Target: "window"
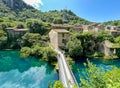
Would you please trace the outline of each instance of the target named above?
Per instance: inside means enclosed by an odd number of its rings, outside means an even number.
[[[66,44],[67,40],[66,42],[66,39],[62,39],[62,43],[65,44]]]
[[[66,35],[62,34],[62,38],[63,37]]]

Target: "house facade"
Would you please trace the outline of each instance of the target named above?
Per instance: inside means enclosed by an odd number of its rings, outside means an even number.
[[[100,44],[99,45],[99,52],[100,50],[103,54],[104,53],[105,56],[112,56],[116,55],[117,51],[116,51],[119,47],[116,45],[106,40],[107,41],[105,41]]]
[[[56,49],[59,49],[57,48],[65,46],[68,41],[70,40],[69,31],[68,31],[65,29],[52,29],[49,33],[50,41],[52,46]]]
[[[6,31],[7,29],[8,39],[11,40],[15,40],[19,38],[25,34],[25,33],[29,32],[29,29],[23,29],[11,28],[7,28]]]

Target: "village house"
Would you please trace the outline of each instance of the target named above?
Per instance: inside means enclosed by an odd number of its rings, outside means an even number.
[[[19,38],[25,34],[25,33],[29,32],[29,29],[24,29],[12,28],[6,28],[8,36],[8,38],[11,42],[11,40],[15,40]]]
[[[117,51],[118,48],[119,50],[120,46],[118,44],[110,43],[112,42],[105,40],[107,41],[105,41],[100,44],[99,45],[99,52],[100,50],[103,54],[104,53],[105,56],[112,56],[116,55]]]
[[[106,26],[105,30],[109,32],[111,32],[109,33],[115,37],[120,35],[120,28],[116,26],[113,26],[110,25]]]
[[[97,23],[92,23],[94,24],[86,25],[82,25],[83,31],[84,32],[91,31],[100,32],[102,29],[103,31],[105,27],[101,24]]]
[[[51,24],[51,29],[64,29],[69,30],[76,33],[83,33],[83,27],[80,25],[74,25],[62,24]]]
[[[65,46],[68,41],[70,40],[69,31],[68,31],[65,29],[52,29],[49,33],[50,41],[52,46],[57,49],[60,47],[61,47]]]

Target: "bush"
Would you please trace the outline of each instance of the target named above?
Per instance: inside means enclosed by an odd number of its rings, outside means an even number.
[[[68,42],[67,45],[68,51],[70,56],[73,57],[77,57],[82,55],[82,50],[81,41],[77,39],[75,39],[73,40]]]
[[[19,29],[24,28],[24,25],[22,23],[18,23],[17,25],[17,29],[18,27]]]
[[[57,55],[55,51],[49,47],[44,47],[43,50],[43,59],[50,62],[54,62],[57,61],[57,56],[56,58]]]
[[[20,51],[20,55],[23,57],[29,57],[31,53],[31,49],[28,47],[23,47]]]
[[[65,88],[61,82],[60,81],[56,81],[54,84],[53,88]]]

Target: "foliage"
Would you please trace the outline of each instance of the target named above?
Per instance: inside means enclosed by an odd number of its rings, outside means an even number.
[[[44,22],[54,23],[56,19],[58,21],[57,23],[61,22],[60,23],[76,24],[88,24],[92,23],[88,21],[75,15],[72,11],[68,10],[65,9],[65,10],[58,11],[56,10],[46,12],[42,12],[36,9],[35,9],[29,5],[28,5],[21,0],[19,0],[19,4],[16,0],[13,1],[13,5],[12,8],[10,4],[11,2],[10,0],[6,3],[2,0],[0,0],[0,11],[1,11],[0,15],[0,19],[1,19],[3,20],[0,20],[1,22],[5,21],[5,20],[1,18],[7,17],[9,19],[6,21],[14,22],[12,21],[26,22],[26,20],[30,19],[34,19]]]
[[[80,78],[81,84],[81,88],[105,88],[105,83],[103,79],[104,71],[102,68],[97,68],[96,65],[94,65],[88,61],[88,62],[89,63],[85,64],[88,68],[86,72],[85,78]]]
[[[23,36],[22,37],[19,41],[19,44],[21,47],[26,46],[30,47],[35,44],[40,43],[41,37],[41,35],[37,33],[27,33]]]
[[[108,40],[113,41],[113,37],[109,32],[105,31],[100,31],[102,32],[99,32],[97,36],[97,40],[98,42],[102,42],[106,40]]]
[[[88,67],[86,71],[86,73],[85,77],[81,77],[80,79],[81,83],[80,81],[80,87],[83,88],[119,88],[120,86],[119,81],[120,83],[120,73],[119,75],[120,69],[116,68],[112,68],[111,70],[106,70],[108,71],[103,70],[103,68],[98,67],[90,62],[88,61],[87,65],[86,63],[85,66]]]
[[[116,68],[111,71],[106,72],[106,74],[105,74],[103,79],[105,80],[106,88],[119,88],[120,86],[120,76],[119,72],[120,74],[120,69]]]
[[[73,40],[68,42],[67,45],[68,51],[70,56],[73,57],[77,57],[82,55],[82,50],[81,41],[77,39],[73,39]]]
[[[105,41],[106,40],[114,41],[113,40],[113,38],[111,34],[106,31],[102,31],[98,32],[97,33],[92,31],[87,31],[89,32],[84,32],[81,34],[76,33],[72,34],[72,38],[74,39],[77,38],[79,42],[80,40],[81,42],[82,49],[83,51],[82,50],[83,56],[88,56],[89,53],[94,54],[92,53],[98,52],[99,44]],[[98,55],[94,55],[97,56],[99,55],[102,56],[101,54],[96,54]]]
[[[24,25],[22,23],[18,23],[17,26],[18,29],[24,28]]]
[[[23,47],[20,51],[20,53],[22,57],[26,57],[30,56],[31,52],[31,49],[28,47]]]
[[[56,24],[63,24],[63,20],[59,18],[57,18],[53,20],[53,23]]]
[[[0,30],[0,49],[3,48],[4,48],[4,47],[7,42],[7,34],[2,30]]]
[[[61,82],[60,81],[56,81],[54,84],[53,88],[65,88]]]
[[[48,47],[44,47],[43,50],[43,59],[50,62],[54,62],[57,61],[57,56],[56,58],[57,54],[56,53],[52,48]]]
[[[33,56],[43,58],[41,59],[49,62],[50,62],[50,63],[58,61],[57,60],[57,54],[56,53],[52,48],[48,47],[39,47],[41,46],[37,44],[37,45],[32,46],[31,48],[27,47],[22,47],[20,54],[21,52],[21,56],[26,57]]]
[[[34,21],[29,21],[27,22],[27,26],[30,30],[31,33],[40,33],[42,35],[46,33],[49,29],[48,28],[44,23],[33,20]]]
[[[120,20],[116,20],[112,21],[104,22],[105,25],[109,25],[116,26],[120,26]]]

